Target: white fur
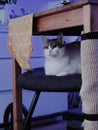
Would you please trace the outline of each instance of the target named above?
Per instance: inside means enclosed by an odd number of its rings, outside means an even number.
[[[80,52],[80,48],[75,47],[71,49],[71,50],[65,47],[61,47],[61,48],[56,47],[52,49],[49,44],[52,44],[49,41],[46,37],[42,36],[42,40],[47,47],[48,44],[48,48],[46,49],[44,49],[45,63],[45,67],[44,65],[46,75],[51,75],[62,76],[70,74],[79,73],[81,73]],[[64,40],[63,35],[61,32],[57,37],[57,38],[61,44],[64,44]]]
[[[69,53],[67,53],[69,52],[65,50],[67,49],[61,48],[57,48],[53,49],[49,48],[50,49],[45,49],[44,53],[45,57],[45,71],[46,75],[51,75],[62,76],[70,74],[79,73],[81,73],[80,56],[80,55],[79,51],[75,52],[76,51]]]

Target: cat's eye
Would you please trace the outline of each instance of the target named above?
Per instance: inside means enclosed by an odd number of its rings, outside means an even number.
[[[47,49],[48,49],[48,46],[45,46],[42,48]]]
[[[58,46],[54,44],[52,47],[52,48],[56,48]]]

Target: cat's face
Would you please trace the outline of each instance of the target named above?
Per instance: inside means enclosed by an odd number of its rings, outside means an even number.
[[[44,43],[44,53],[45,57],[59,57],[64,54],[62,53],[65,53],[65,47],[63,37],[64,36],[58,35],[57,38],[53,39],[47,39],[46,37],[42,36],[42,39]]]

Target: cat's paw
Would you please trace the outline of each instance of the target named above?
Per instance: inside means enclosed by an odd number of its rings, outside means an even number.
[[[67,73],[60,73],[55,76],[65,76],[69,74]]]

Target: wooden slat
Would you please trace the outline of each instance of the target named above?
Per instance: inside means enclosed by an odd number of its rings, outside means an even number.
[[[98,5],[94,5],[96,4],[92,5],[88,4],[90,5],[85,5],[83,8],[83,13],[84,11],[83,15],[84,14],[83,18],[84,16],[84,31],[87,32],[94,31],[98,31],[98,13],[97,15],[98,9]]]
[[[73,2],[70,4],[59,7],[54,8],[46,11],[44,11],[34,14],[34,24],[33,33],[34,35],[43,34],[56,34],[60,31],[63,31],[65,35],[76,35],[81,31],[83,30],[84,22],[85,22],[84,17],[88,18],[89,17],[88,10],[89,8],[84,11],[83,10],[83,6],[86,5],[91,5],[98,6],[98,0],[81,0],[78,2]],[[82,13],[84,12],[85,14]],[[88,26],[90,25],[85,25]]]
[[[21,70],[18,64],[14,58],[12,56],[12,68],[13,76],[12,74],[13,82],[13,115],[14,117],[13,118],[14,130],[22,130],[22,88],[16,85],[18,84],[16,82],[17,78],[21,72]]]
[[[43,34],[53,34],[57,33],[56,34],[60,31],[64,31],[62,32],[66,35],[75,35],[79,34],[80,30],[81,32],[83,28],[83,4],[80,0],[80,2],[72,2],[71,4],[59,7],[56,7],[56,8],[45,11],[43,11],[39,13],[34,14],[34,24],[33,33],[34,35]]]
[[[41,17],[38,18],[36,22],[37,22],[36,29],[34,32],[34,33],[39,32],[45,32],[49,31],[62,29],[66,28],[79,27],[83,25],[83,13],[82,8],[77,8],[79,9],[76,9],[68,11],[62,12],[55,14],[50,15]],[[77,13],[78,11],[78,15]]]

